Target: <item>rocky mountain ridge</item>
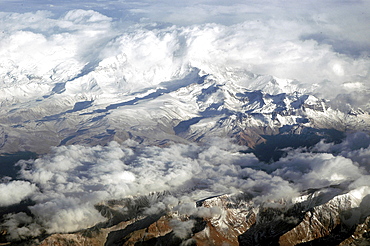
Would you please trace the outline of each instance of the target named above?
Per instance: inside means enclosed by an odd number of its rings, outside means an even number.
[[[72,93],[69,84],[57,84],[52,91],[39,98],[12,104],[2,109],[1,128],[1,151],[5,153],[21,151],[28,151],[44,154],[49,152],[51,146],[83,145],[88,146],[105,145],[112,141],[123,143],[129,139],[146,146],[168,146],[174,143],[188,144],[195,142],[201,145],[216,137],[232,139],[233,143],[249,147],[245,153],[253,153],[261,162],[270,163],[279,160],[284,154],[286,148],[309,148],[322,141],[341,143],[346,131],[370,131],[370,114],[362,109],[342,111],[331,106],[329,101],[304,92],[297,91],[299,87],[296,81],[282,80],[269,76],[259,76],[247,73],[250,88],[245,87],[238,79],[224,80],[219,76],[207,74],[193,67],[187,75],[177,80],[169,81],[133,93],[111,94],[107,93],[99,94],[89,79],[82,76],[73,83],[74,89],[92,87],[84,93]],[[88,229],[66,234],[45,234],[23,243],[27,245],[117,245],[225,245],[327,245],[347,244],[359,245],[368,242],[367,236],[369,212],[366,205],[368,187],[364,186],[364,192],[332,188],[309,191],[306,198],[302,197],[295,202],[285,201],[270,201],[269,205],[252,203],[246,195],[217,195],[192,204],[199,211],[192,214],[180,213],[172,208],[148,215],[142,212],[151,206],[147,199],[138,197],[95,204],[96,209],[108,220]]]
[[[298,199],[296,204],[288,204],[283,201],[278,201],[270,205],[264,204],[258,207],[253,206],[245,197],[239,196],[222,195],[197,202],[196,206],[205,214],[197,216],[186,216],[173,212],[163,211],[159,214],[147,216],[143,215],[133,219],[128,218],[121,222],[117,217],[124,217],[119,211],[123,204],[127,205],[127,201],[113,201],[109,204],[99,205],[99,209],[110,217],[110,221],[115,221],[113,225],[99,225],[88,230],[72,234],[55,234],[42,241],[40,245],[44,246],[53,245],[104,245],[178,245],[182,244],[197,245],[280,245],[288,246],[293,245],[367,245],[370,241],[367,232],[369,228],[369,219],[370,211],[368,206],[369,198],[369,191],[367,187],[363,187],[344,194],[338,194],[338,188],[329,188],[325,191],[315,191]],[[206,213],[211,209],[219,210],[215,213]]]
[[[29,151],[46,154],[51,146],[70,144],[104,144],[113,140],[121,142],[127,139],[132,139],[150,144],[162,144],[169,141],[180,142],[196,141],[201,142],[204,137],[211,136],[230,137],[241,143],[253,147],[265,141],[264,136],[289,134],[298,136],[305,132],[313,136],[328,135],[325,129],[335,130],[339,132],[352,131],[369,131],[370,113],[361,110],[344,112],[332,108],[329,103],[312,95],[297,92],[285,93],[275,90],[276,94],[270,94],[260,90],[250,90],[231,81],[225,81],[211,75],[201,75],[200,69],[194,69],[188,75],[179,80],[164,82],[153,88],[127,95],[116,95],[111,98],[88,91],[84,94],[69,94],[63,90],[50,96],[2,108],[0,125],[1,129],[0,144],[2,153],[9,153],[19,151]],[[260,77],[255,77],[255,84],[260,85]],[[272,79],[272,83],[278,84],[274,78],[265,77],[265,79]]]

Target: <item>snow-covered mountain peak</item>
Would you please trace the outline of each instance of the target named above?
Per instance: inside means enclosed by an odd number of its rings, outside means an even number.
[[[368,115],[364,114],[362,118],[356,118],[354,114],[349,114],[332,109],[321,99],[309,94],[285,91],[285,87],[294,81],[276,79],[266,75],[263,81],[275,84],[277,89],[270,94],[262,89],[252,91],[249,85],[260,85],[261,77],[246,73],[246,77],[250,80],[250,84],[242,84],[240,79],[223,80],[219,75],[206,74],[200,68],[190,68],[174,73],[156,74],[154,69],[150,74],[166,80],[157,83],[151,76],[146,86],[142,83],[133,83],[134,79],[127,80],[125,70],[130,68],[125,57],[122,55],[105,59],[95,68],[68,81],[52,84],[37,84],[36,90],[30,84],[20,87],[18,96],[12,90],[12,99],[3,99],[3,105],[8,105],[9,110],[3,109],[3,125],[10,135],[15,131],[17,135],[26,130],[28,134],[35,134],[32,129],[35,123],[51,129],[50,134],[54,134],[52,146],[61,143],[83,142],[95,135],[103,134],[107,123],[114,131],[109,131],[105,138],[95,138],[96,143],[117,137],[122,141],[129,138],[147,139],[150,143],[154,138],[179,141],[188,140],[200,140],[206,136],[233,136],[238,138],[247,132],[253,136],[248,141],[250,146],[254,146],[262,134],[280,133],[278,129],[290,126],[321,128],[332,128],[340,130],[347,127],[355,129],[367,129],[366,123]],[[153,138],[149,135],[142,136],[144,128],[155,130],[157,127],[162,128]],[[145,79],[145,73],[136,75],[135,79]],[[11,144],[4,151],[10,151],[15,146]],[[22,96],[26,89],[33,92]],[[87,131],[80,131],[80,129],[92,129]],[[4,94],[5,98],[11,94]],[[34,119],[31,123],[28,118]]]

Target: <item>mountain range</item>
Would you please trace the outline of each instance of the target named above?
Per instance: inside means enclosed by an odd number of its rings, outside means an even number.
[[[24,14],[0,13],[5,31],[0,34],[0,245],[77,245],[335,245],[369,245],[370,201],[370,110],[368,85],[368,56],[359,54],[354,58],[334,40],[324,41],[322,35],[304,33],[286,27],[296,27],[296,23],[287,21],[280,27],[274,22],[252,20],[228,26],[213,23],[180,27],[166,23],[149,23],[144,19],[121,30],[125,24],[91,10],[74,9],[56,18],[46,11]],[[290,34],[282,35],[288,29]]]

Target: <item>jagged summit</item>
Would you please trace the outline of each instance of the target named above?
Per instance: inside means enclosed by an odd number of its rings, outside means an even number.
[[[129,138],[150,144],[171,141],[179,142],[194,141],[200,142],[210,136],[231,137],[241,144],[253,147],[264,141],[266,135],[296,134],[318,132],[322,129],[331,129],[339,131],[354,130],[369,130],[369,114],[363,111],[345,112],[333,109],[327,102],[312,95],[293,90],[295,81],[278,81],[271,76],[263,77],[244,74],[250,80],[249,87],[244,87],[240,81],[223,80],[216,76],[203,73],[200,69],[194,68],[187,74],[178,79],[162,82],[157,85],[129,93],[122,90],[119,84],[115,87],[102,84],[93,78],[102,71],[98,68],[92,72],[62,85],[58,83],[43,95],[36,98],[19,97],[11,105],[3,106],[1,112],[1,153],[23,150],[45,153],[52,146],[83,143],[92,145],[101,144],[114,140],[121,142]],[[101,77],[98,81],[106,81]],[[265,86],[271,83],[275,86]]]

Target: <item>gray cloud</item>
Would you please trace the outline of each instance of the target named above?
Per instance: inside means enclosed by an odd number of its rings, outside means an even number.
[[[1,225],[8,229],[10,238],[13,239],[26,239],[30,237],[34,237],[38,236],[43,232],[43,228],[38,224],[34,222],[34,219],[23,212],[15,214],[9,214],[5,215],[3,219],[6,221]]]
[[[362,132],[357,132],[353,133],[348,133],[345,140],[339,144],[326,143],[322,142],[319,143],[315,146],[314,151],[325,152],[331,152],[337,155],[345,157],[353,161],[357,165],[361,168],[366,170],[368,173],[370,170],[370,137],[368,133]]]
[[[352,162],[351,160],[341,156],[337,156],[327,153],[316,154],[308,153],[293,153],[273,164],[274,169],[278,166],[277,170],[272,173],[279,176],[287,180],[291,180],[301,187],[300,189],[318,188],[333,185],[340,184],[347,181],[352,181],[358,179],[364,174],[357,164]]]
[[[193,220],[182,221],[174,219],[170,221],[170,226],[171,226],[173,230],[175,235],[180,238],[183,239],[189,238],[192,232],[192,229],[194,225],[195,221]]]

